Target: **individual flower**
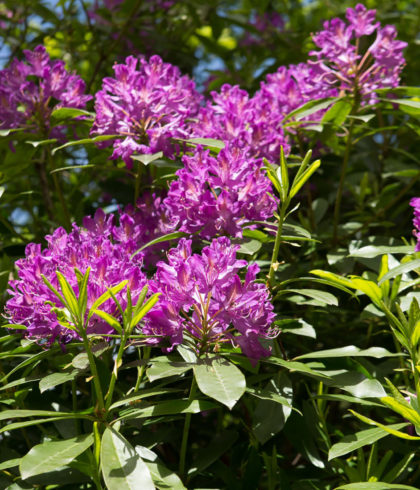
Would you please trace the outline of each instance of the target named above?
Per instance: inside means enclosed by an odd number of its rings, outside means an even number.
[[[133,153],[150,154],[162,151],[166,157],[173,158],[176,148],[171,138],[189,138],[189,119],[197,115],[201,97],[196,90],[194,82],[187,76],[181,76],[178,68],[162,61],[160,57],[155,55],[148,61],[144,58],[138,59],[132,56],[126,58],[125,64],[114,64],[115,78],[108,77],[103,80],[103,87],[95,96],[96,117],[91,131],[91,135],[120,135],[121,139],[116,139],[111,142],[103,142],[101,146],[113,145],[112,159],[122,158],[128,167],[132,167],[132,157]]]
[[[48,246],[43,250],[40,244],[30,244],[26,247],[25,258],[16,261],[18,278],[10,282],[9,293],[11,297],[6,304],[6,315],[11,324],[21,324],[27,327],[25,334],[29,337],[44,343],[51,343],[56,339],[64,343],[78,336],[76,331],[67,329],[59,323],[52,306],[63,308],[58,299],[42,280],[43,274],[54,287],[58,288],[57,270],[64,275],[78,295],[78,288],[75,267],[83,274],[91,267],[87,290],[88,308],[109,288],[118,284],[124,279],[128,281],[133,301],[137,299],[141,290],[146,283],[146,277],[142,271],[143,253],[133,254],[139,248],[138,237],[143,232],[128,214],[121,214],[118,224],[114,224],[114,216],[105,214],[100,208],[93,218],[84,218],[83,229],[74,224],[70,234],[60,227],[51,235],[46,237]],[[93,315],[87,326],[87,334],[106,334],[113,333],[113,329],[98,316]],[[118,311],[113,300],[109,299],[99,309],[118,317]],[[126,289],[116,294],[123,308],[126,306]]]
[[[414,217],[413,222],[414,226],[413,235],[417,238],[417,242],[415,250],[418,252],[420,251],[420,197],[415,197],[410,200],[410,204],[414,209]]]
[[[187,339],[192,340],[199,354],[206,352],[211,348],[217,350],[221,344],[228,342],[241,347],[243,353],[253,360],[269,355],[270,351],[261,345],[260,340],[273,337],[271,326],[275,316],[266,285],[256,282],[256,276],[259,271],[257,264],[250,265],[242,281],[237,273],[247,266],[247,261],[236,259],[237,246],[233,246],[227,237],[221,237],[214,240],[198,254],[191,254],[191,240],[181,239],[177,247],[169,251],[167,262],[158,262],[156,275],[149,285],[153,291],[161,293],[159,303],[148,315],[142,332],[151,336],[150,342],[158,342],[165,338],[169,339],[170,349]]]
[[[212,101],[207,102],[206,106],[201,108],[196,122],[193,126],[194,137],[202,137],[218,139],[240,148],[250,157],[260,158],[265,157],[275,162],[279,161],[280,145],[288,152],[289,146],[284,136],[282,124],[265,101],[249,97],[248,93],[237,86],[231,86],[226,84],[221,87],[220,92],[211,91]]]
[[[20,61],[15,58],[9,67],[0,71],[0,129],[24,127],[31,131],[40,133],[44,136],[53,136],[58,137],[62,136],[62,128],[58,127],[51,129],[50,118],[52,111],[61,107],[84,108],[86,104],[92,97],[84,94],[85,85],[82,79],[77,75],[69,73],[65,68],[65,63],[61,60],[51,60],[44,46],[38,46],[32,51],[24,50],[26,61]]]
[[[176,222],[179,230],[189,233],[199,233],[202,237],[207,239],[224,234],[238,237],[242,235],[242,226],[247,222],[258,220],[264,220],[271,217],[277,206],[277,200],[273,197],[271,183],[262,169],[262,162],[246,156],[240,148],[227,146],[215,157],[211,156],[209,152],[198,148],[192,156],[183,156],[184,167],[176,172],[178,179],[171,182],[167,197],[162,201],[173,224]]]
[[[337,88],[341,94],[348,94],[359,97],[362,103],[374,104],[378,99],[375,91],[381,88],[390,88],[398,86],[401,72],[405,62],[402,52],[408,43],[396,40],[396,31],[394,27],[389,25],[382,27],[379,22],[374,23],[376,10],[367,10],[363,5],[359,4],[353,9],[349,8],[346,13],[347,23],[338,18],[333,19],[324,23],[324,29],[313,36],[313,40],[318,49],[309,53],[316,58],[311,62],[313,69],[313,79],[315,83],[323,83]],[[363,44],[360,40],[365,36],[371,35],[376,32],[376,40],[364,51],[360,48]]]

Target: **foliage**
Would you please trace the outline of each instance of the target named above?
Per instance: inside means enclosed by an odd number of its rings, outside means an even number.
[[[420,7],[414,0],[366,1],[367,9],[377,9],[376,17],[354,2],[213,0],[1,1],[0,10],[3,68],[0,72],[0,296],[3,315],[0,342],[0,488],[171,489],[198,488],[321,490],[415,489],[420,487],[420,323],[419,180],[420,90],[418,86]]]

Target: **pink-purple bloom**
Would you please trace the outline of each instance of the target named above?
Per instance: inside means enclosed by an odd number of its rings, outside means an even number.
[[[221,87],[220,92],[211,91],[212,101],[207,102],[206,106],[201,108],[197,121],[193,128],[194,136],[218,139],[240,148],[250,157],[260,158],[265,157],[275,162],[279,159],[281,145],[288,154],[289,146],[284,136],[282,124],[265,101],[258,98],[250,98],[247,92],[239,87],[226,84]]]
[[[50,129],[50,117],[53,110],[66,107],[83,109],[92,97],[84,94],[85,85],[82,79],[77,75],[69,73],[65,68],[65,63],[61,60],[51,60],[44,46],[38,46],[32,51],[24,50],[26,61],[14,59],[9,67],[0,71],[0,128],[25,128],[32,132],[36,132],[46,136],[52,136],[61,137],[61,128]]]
[[[91,135],[120,135],[121,139],[115,139],[113,143],[105,142],[100,146],[113,145],[112,159],[122,158],[131,169],[133,154],[152,154],[162,151],[165,156],[172,158],[177,148],[171,138],[188,138],[190,133],[188,124],[190,119],[197,115],[201,97],[195,88],[194,82],[187,76],[181,76],[178,68],[162,61],[159,56],[152,56],[148,62],[145,58],[138,59],[130,55],[123,64],[114,64],[115,78],[108,77],[103,80],[103,88],[96,95],[96,117],[91,131]]]
[[[312,50],[309,54],[315,57],[315,61],[310,61],[313,71],[313,79],[315,83],[322,83],[338,89],[342,95],[349,94],[360,97],[362,103],[374,104],[377,100],[376,90],[382,88],[390,88],[398,86],[401,72],[405,62],[402,52],[408,43],[396,40],[396,31],[394,27],[389,25],[382,27],[379,22],[374,23],[376,11],[366,9],[362,4],[358,4],[354,9],[349,8],[346,13],[347,23],[337,17],[324,23],[324,29],[313,36],[313,40],[318,50]],[[361,51],[360,39],[376,32],[376,39],[365,51]]]
[[[271,183],[262,169],[262,162],[248,157],[240,148],[227,146],[215,157],[211,156],[209,152],[199,149],[191,156],[183,156],[184,168],[176,172],[178,179],[171,182],[168,194],[163,203],[173,224],[177,223],[178,229],[188,233],[198,233],[201,237],[209,239],[219,235],[242,236],[242,227],[245,223],[256,220],[264,220],[272,216],[277,207],[277,201],[273,196]]]
[[[177,248],[169,250],[167,262],[158,262],[156,275],[150,284],[151,290],[161,293],[159,302],[149,314],[142,332],[152,337],[150,341],[156,343],[163,338],[169,339],[170,349],[186,340],[192,342],[198,353],[204,353],[211,348],[218,349],[222,343],[228,342],[241,347],[243,353],[253,360],[269,355],[271,351],[261,345],[260,340],[272,337],[274,331],[270,328],[274,318],[273,308],[266,285],[256,282],[256,276],[259,271],[257,264],[250,264],[242,281],[237,273],[247,266],[247,261],[236,259],[237,246],[233,246],[228,238],[221,237],[214,240],[198,254],[192,254],[190,240],[181,239]]]
[[[410,204],[414,209],[414,217],[413,221],[414,227],[413,234],[416,238],[417,240],[416,249],[415,247],[416,252],[420,252],[420,197],[415,197],[410,200]]]
[[[143,259],[142,252],[132,256],[139,247],[139,236],[143,236],[143,229],[126,213],[121,214],[118,225],[113,225],[114,217],[98,210],[93,218],[84,218],[84,229],[74,225],[70,234],[60,227],[51,235],[46,237],[48,245],[43,251],[40,244],[31,243],[26,247],[25,258],[16,261],[18,279],[10,281],[9,293],[12,297],[7,301],[5,312],[10,322],[27,326],[26,335],[37,340],[52,343],[56,338],[61,342],[66,342],[78,336],[76,332],[61,325],[52,309],[54,303],[58,309],[63,307],[55,295],[44,282],[41,275],[45,276],[54,287],[59,288],[56,271],[60,271],[78,294],[78,287],[75,267],[83,274],[91,267],[87,291],[88,297],[88,308],[110,287],[117,285],[123,280],[127,279],[134,302],[146,283],[146,277],[142,271]],[[88,334],[105,334],[114,333],[112,328],[98,316],[93,315],[87,327]],[[114,301],[110,298],[99,309],[113,315],[119,316]],[[124,290],[116,295],[123,307],[127,304],[126,291]]]

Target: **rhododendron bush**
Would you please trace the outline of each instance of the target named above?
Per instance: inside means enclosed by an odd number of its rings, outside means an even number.
[[[323,2],[316,0],[301,2],[198,1],[104,0],[11,2],[0,1],[1,50],[0,71],[0,488],[127,489],[374,490],[419,488],[420,394],[420,166],[419,7],[416,1]]]

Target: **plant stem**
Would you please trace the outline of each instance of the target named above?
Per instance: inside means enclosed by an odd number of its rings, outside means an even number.
[[[349,131],[347,137],[346,146],[343,158],[341,169],[340,179],[336,197],[335,205],[334,209],[333,236],[333,242],[337,244],[338,234],[338,228],[340,217],[340,211],[345,179],[352,145],[352,136],[354,124],[354,119],[352,119],[350,124]]]
[[[118,374],[118,369],[120,365],[122,357],[127,340],[127,333],[123,334],[117,355],[115,360],[108,391],[105,397],[106,402],[105,405],[105,411],[109,411],[108,410],[112,402],[112,398],[114,389]]]
[[[139,196],[140,190],[141,178],[143,171],[143,165],[139,160],[138,164],[138,168],[136,176],[135,184],[134,203],[134,207],[136,204]]]
[[[98,490],[102,490],[102,487],[100,483],[100,463],[101,441],[101,434],[99,428],[99,422],[94,422],[93,426],[94,442],[93,455],[95,470],[92,477]]]
[[[289,202],[288,200],[281,203],[280,212],[275,242],[272,255],[269,273],[268,278],[268,286],[273,287],[274,278],[275,272],[279,266],[277,261],[281,242],[282,231],[284,220],[285,215]]]
[[[134,392],[138,391],[146,368],[146,364],[144,364],[139,367],[137,379],[135,387]],[[144,353],[143,360],[146,361],[148,360],[150,356],[151,348],[149,347],[145,347],[144,349]],[[139,358],[141,361],[141,352],[140,348],[138,350],[139,354]]]
[[[99,410],[101,411],[101,414],[103,414],[105,408],[104,403],[104,399],[102,390],[98,374],[94,357],[91,351],[88,338],[86,333],[83,328],[80,328],[79,331],[82,337],[84,346],[87,354],[93,379],[96,394],[98,403]]]
[[[187,413],[185,419],[182,438],[180,454],[179,473],[181,478],[184,479],[186,455],[189,431],[191,420],[192,413]],[[194,399],[196,393],[197,387],[196,381],[194,375],[193,377],[188,400],[191,401]]]

